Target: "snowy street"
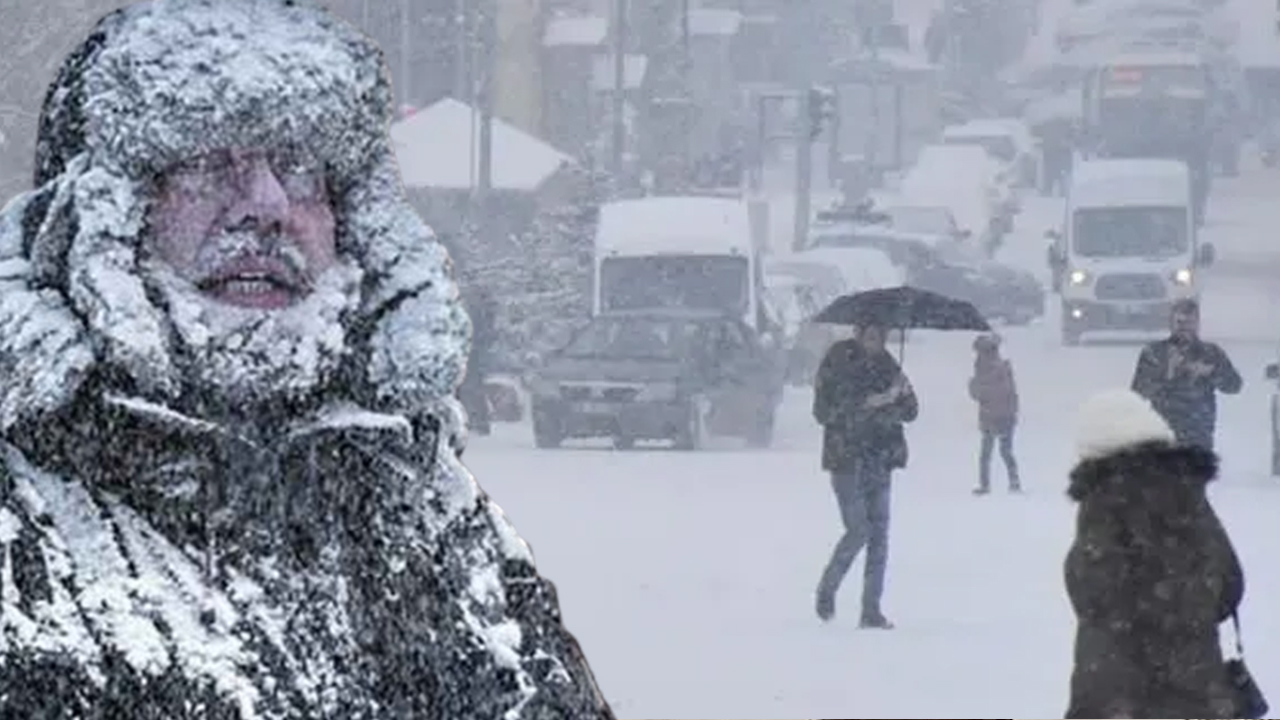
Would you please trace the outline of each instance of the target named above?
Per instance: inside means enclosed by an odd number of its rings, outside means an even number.
[[[775,448],[753,452],[728,441],[714,451],[684,454],[651,447],[616,453],[607,444],[535,451],[528,425],[500,425],[492,437],[471,439],[466,462],[536,552],[540,570],[557,584],[567,625],[577,635],[618,717],[1054,717],[1065,708],[1075,622],[1064,592],[1061,565],[1073,529],[1074,508],[1065,495],[1076,407],[1091,392],[1128,383],[1139,348],[1135,341],[1061,347],[1055,307],[1037,326],[1002,331],[1021,386],[1023,413],[1016,443],[1028,493],[976,498],[977,413],[964,388],[972,367],[971,334],[917,333],[907,345],[905,365],[921,399],[922,417],[908,429],[912,464],[896,475],[886,612],[898,627],[890,632],[857,630],[859,563],[843,588],[835,621],[824,626],[813,613],[813,590],[841,527],[827,477],[819,468],[820,433],[809,415],[810,390],[792,390],[782,411]],[[1280,480],[1269,478],[1269,383],[1262,377],[1280,342],[1280,174],[1249,167],[1240,179],[1217,179],[1204,237],[1217,245],[1218,264],[1210,270],[1204,297],[1204,336],[1223,345],[1247,382],[1241,395],[1221,399],[1218,437],[1224,472],[1210,492],[1246,568],[1247,588],[1242,617],[1250,666],[1264,691],[1280,692],[1280,578],[1272,568],[1280,549]],[[1030,196],[1002,257],[1041,273],[1044,268],[1044,231],[1060,223],[1061,203]],[[996,462],[993,482],[1003,487],[1003,468]]]

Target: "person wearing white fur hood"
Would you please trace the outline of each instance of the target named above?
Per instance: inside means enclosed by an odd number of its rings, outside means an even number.
[[[1078,503],[1076,536],[1065,560],[1065,586],[1078,621],[1067,718],[1246,718],[1238,713],[1219,642],[1218,625],[1234,615],[1244,595],[1244,573],[1226,532],[1207,497],[1207,484],[1217,476],[1218,458],[1210,449],[1177,442],[1173,431],[1144,398],[1127,390],[1102,393],[1086,402],[1079,416],[1078,461],[1070,474],[1069,496]]]
[[[0,216],[0,531],[0,718],[459,720],[613,718],[578,645],[563,625],[554,587],[537,574],[530,550],[456,457],[466,438],[454,392],[468,351],[469,329],[445,254],[404,198],[388,136],[392,97],[380,50],[357,31],[306,0],[152,0],[105,16],[62,66],[41,111],[34,189],[10,201]]]

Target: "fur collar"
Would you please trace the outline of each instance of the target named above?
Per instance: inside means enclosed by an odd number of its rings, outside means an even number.
[[[1096,496],[1125,497],[1136,494],[1147,495],[1158,490],[1163,485],[1172,488],[1203,487],[1216,478],[1219,466],[1218,455],[1201,447],[1177,445],[1158,440],[1136,445],[1099,457],[1082,460],[1071,470],[1068,496],[1079,503]]]
[[[91,376],[128,376],[130,386],[116,389],[162,405],[178,405],[183,389],[168,350],[165,324],[140,275],[138,239],[145,226],[152,173],[162,163],[219,145],[262,142],[306,143],[330,164],[335,181],[340,251],[357,262],[363,275],[360,309],[345,323],[347,364],[335,399],[376,411],[406,415],[435,414],[449,436],[460,435],[461,411],[452,397],[468,353],[470,326],[460,302],[447,255],[406,200],[387,134],[391,110],[390,89],[376,46],[343,23],[302,3],[273,0],[157,0],[111,14],[67,61],[45,101],[37,150],[39,187],[12,200],[0,214],[0,432],[66,408]],[[224,66],[218,58],[242,44],[208,40],[209,34],[246,41],[262,67]],[[127,330],[128,342],[112,342],[89,328],[109,324]],[[217,97],[219,113],[202,112]],[[290,41],[273,45],[273,33]]]

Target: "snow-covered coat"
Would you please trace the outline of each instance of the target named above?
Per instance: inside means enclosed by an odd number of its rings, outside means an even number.
[[[453,393],[465,360],[469,330],[444,253],[404,199],[387,134],[392,98],[380,54],[368,40],[318,7],[296,0],[155,0],[111,14],[66,62],[43,107],[34,190],[11,201],[0,215],[0,696],[0,718],[174,720],[612,718],[577,644],[562,623],[553,586],[537,574],[530,550],[456,457],[466,437]],[[210,148],[298,143],[327,161],[339,227],[338,250],[361,270],[358,308],[342,322],[346,334],[324,347],[342,360],[317,393],[277,404],[269,417],[212,416],[186,388],[161,309],[140,273],[139,242],[156,170]]]
[[[1079,503],[1076,536],[1065,562],[1066,588],[1078,621],[1067,718],[1227,718],[1235,716],[1217,628],[1239,606],[1244,590],[1243,572],[1229,539],[1206,494],[1207,484],[1216,477],[1219,462],[1213,453],[1199,446],[1175,444],[1172,432],[1146,401],[1126,391],[1094,404],[1085,423],[1082,457],[1071,473],[1069,496]]]

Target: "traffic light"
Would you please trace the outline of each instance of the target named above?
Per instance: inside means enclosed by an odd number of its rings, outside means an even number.
[[[836,116],[836,96],[834,92],[828,89],[817,87],[810,87],[807,101],[809,135],[811,140],[816,139],[822,132],[827,123],[834,120]]]

